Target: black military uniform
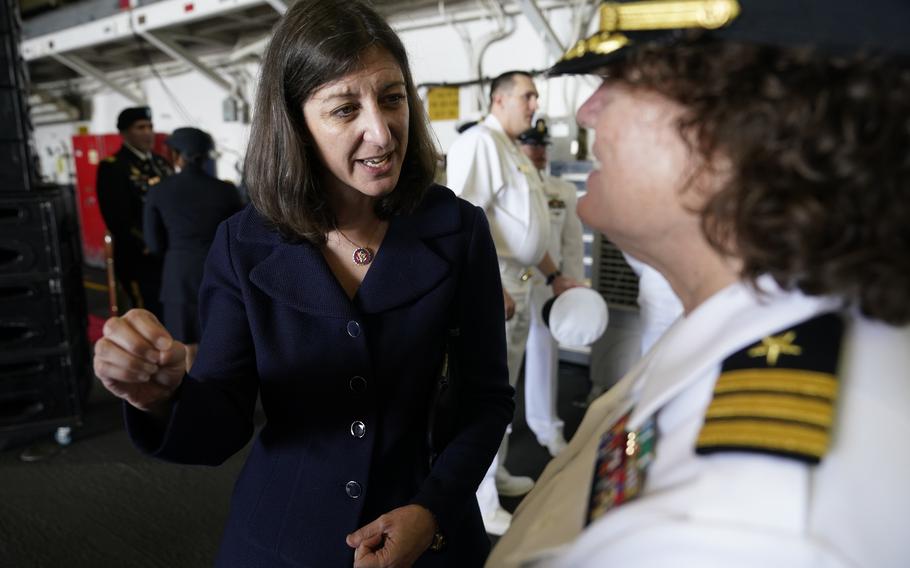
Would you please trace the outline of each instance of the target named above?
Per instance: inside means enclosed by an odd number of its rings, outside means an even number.
[[[99,166],[97,180],[97,193],[100,210],[107,227],[114,239],[114,266],[117,279],[128,295],[133,307],[143,307],[160,316],[162,312],[158,301],[162,263],[160,258],[150,253],[143,240],[142,219],[143,206],[148,190],[173,172],[166,159],[153,153],[144,159],[135,151],[124,144],[116,154],[102,161]],[[123,130],[123,115],[139,109],[126,109],[118,122],[118,127]]]
[[[199,337],[197,298],[206,257],[218,224],[243,207],[236,186],[212,177],[203,170],[203,160],[195,159],[208,154],[214,145],[206,132],[193,128],[179,128],[165,142],[183,156],[187,163],[179,173],[161,182],[150,190],[146,200],[144,220],[144,239],[151,252],[165,257],[160,296],[163,309],[165,327],[177,339],[185,343],[198,343]]]

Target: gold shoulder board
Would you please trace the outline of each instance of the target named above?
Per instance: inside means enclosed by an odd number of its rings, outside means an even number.
[[[826,313],[766,337],[725,359],[696,444],[696,452],[703,455],[721,452],[753,452],[785,456],[811,463],[818,463],[829,447],[838,387],[836,372],[844,326],[842,318],[837,313]]]

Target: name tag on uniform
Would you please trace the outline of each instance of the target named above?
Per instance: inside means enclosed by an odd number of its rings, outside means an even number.
[[[633,499],[639,494],[644,482],[646,471],[654,457],[655,427],[652,417],[637,431],[627,432],[626,425],[631,411],[618,420],[602,437],[598,447],[586,521],[586,525],[591,524],[613,508]]]

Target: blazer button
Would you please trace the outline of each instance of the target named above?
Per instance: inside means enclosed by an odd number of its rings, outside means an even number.
[[[358,499],[362,494],[362,487],[358,482],[354,481],[350,481],[346,483],[345,489],[346,493],[350,498],[354,499]]]
[[[367,380],[361,376],[353,376],[349,381],[349,387],[352,392],[356,393],[360,393],[366,390],[367,386]]]
[[[350,430],[353,437],[358,438],[362,438],[365,434],[365,424],[361,421],[356,421],[351,424]]]
[[[360,324],[356,321],[349,321],[347,325],[347,332],[350,337],[355,338],[359,337],[361,330]]]

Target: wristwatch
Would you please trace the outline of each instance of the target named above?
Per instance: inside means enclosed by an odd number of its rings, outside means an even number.
[[[547,275],[545,281],[547,286],[550,286],[554,282],[556,278],[562,275],[561,271],[559,270],[555,270],[555,271]]]

